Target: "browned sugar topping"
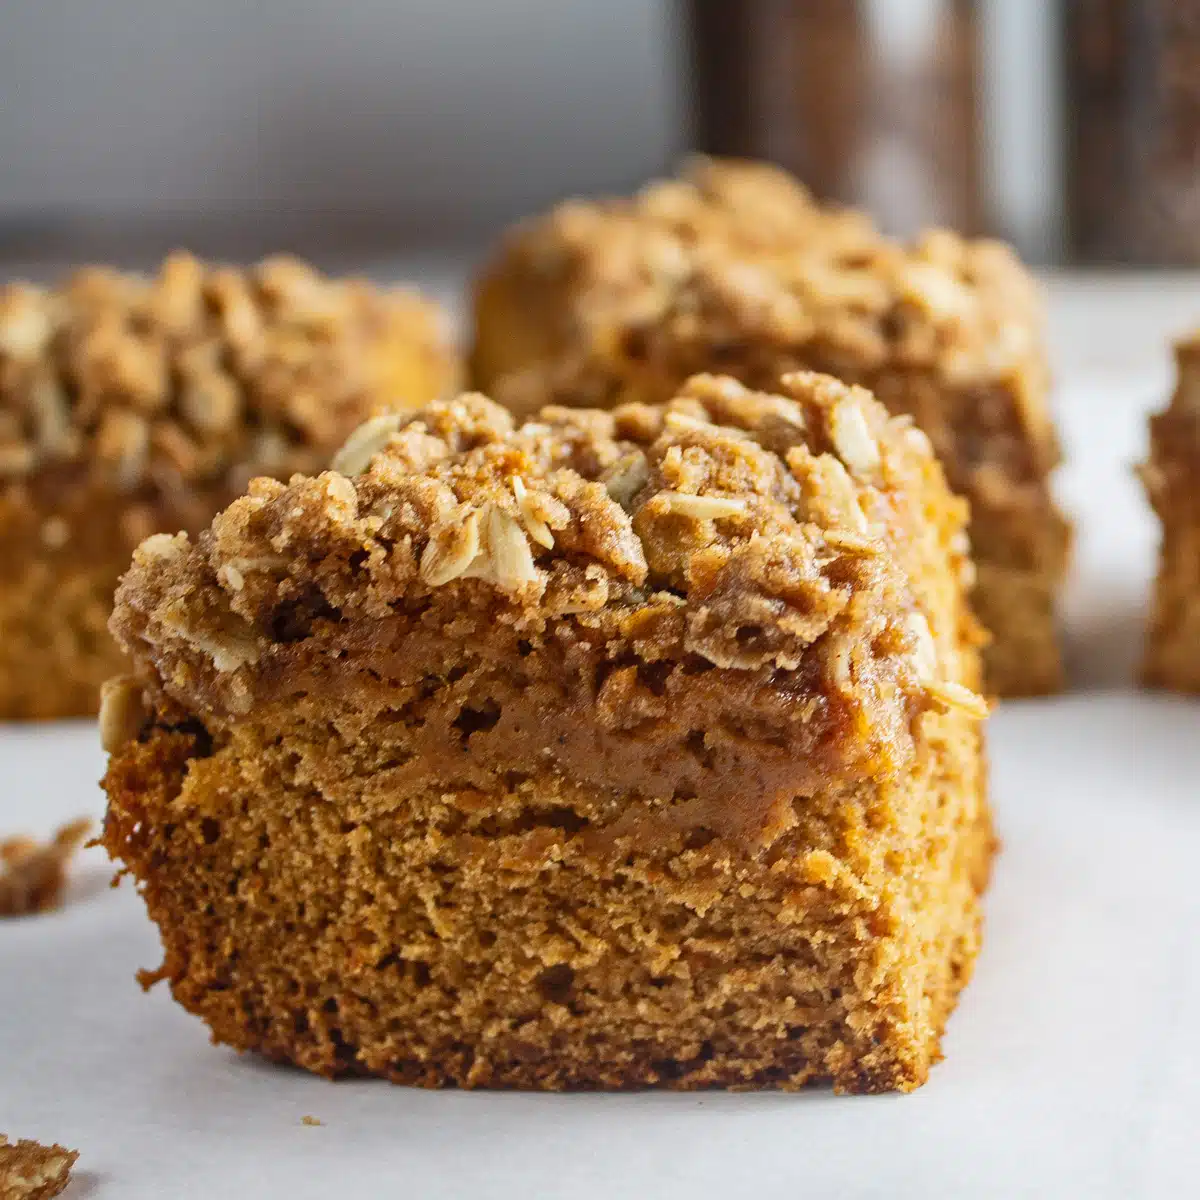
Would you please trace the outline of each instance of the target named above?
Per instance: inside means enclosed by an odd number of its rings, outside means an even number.
[[[785,172],[765,165],[697,159],[680,178],[651,185],[633,199],[563,203],[547,217],[521,226],[509,239],[507,250],[532,274],[568,280],[569,292],[581,298],[572,315],[581,349],[639,331],[647,361],[686,356],[700,344],[757,343],[765,352],[775,345],[797,352],[810,343],[822,345],[825,357],[842,353],[858,371],[868,372],[888,364],[934,370],[950,384],[984,383],[1004,376],[1037,352],[1038,301],[1029,277],[1008,247],[996,241],[966,239],[947,231],[930,231],[908,246],[884,237],[862,212],[820,207],[803,187]]]
[[[388,397],[389,354],[397,336],[440,353],[441,335],[432,309],[412,294],[379,291],[363,281],[331,281],[293,257],[273,257],[248,270],[209,266],[182,252],[169,257],[153,279],[96,267],[81,270],[54,291],[19,283],[0,290],[0,485],[55,467],[81,462],[96,479],[127,492],[148,481],[164,487],[221,480],[232,467],[249,468],[237,485],[239,489],[252,474],[318,469],[347,428]]]
[[[260,479],[197,540],[161,535],[143,542],[119,592],[112,629],[138,662],[149,664],[165,690],[192,711],[245,711],[282,668],[297,641],[315,629],[366,624],[398,613],[449,630],[469,612],[535,636],[554,623],[567,623],[589,638],[628,647],[645,662],[691,655],[728,670],[761,672],[778,686],[817,688],[890,708],[912,703],[981,705],[957,680],[959,628],[933,627],[914,596],[919,530],[904,497],[946,493],[926,439],[904,419],[890,419],[868,393],[823,376],[798,372],[782,381],[779,396],[751,392],[728,378],[696,377],[666,406],[629,405],[610,411],[549,408],[524,423],[478,394],[370,422],[353,435],[329,472],[284,484]],[[101,721],[113,746],[135,733],[142,720],[139,689],[126,683],[110,689]],[[947,499],[960,529],[966,506]]]

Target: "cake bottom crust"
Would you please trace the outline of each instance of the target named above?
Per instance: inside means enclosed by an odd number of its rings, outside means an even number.
[[[124,558],[70,565],[61,560],[33,560],[0,580],[0,720],[47,719],[94,715],[98,709],[100,684],[124,669],[125,660],[107,628],[115,587],[129,560]]]

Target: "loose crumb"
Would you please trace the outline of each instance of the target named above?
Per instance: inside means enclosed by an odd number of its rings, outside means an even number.
[[[31,838],[20,836],[0,841],[0,917],[11,917],[51,911],[59,906],[66,879],[67,866],[90,832],[92,821],[88,818],[80,818],[61,827],[50,842],[43,845]]]
[[[301,1119],[301,1123],[306,1126],[323,1126],[325,1123],[315,1116],[305,1115]]]
[[[46,1146],[32,1140],[20,1140],[11,1144],[5,1135],[0,1134],[0,1200],[46,1200],[60,1194],[70,1181],[70,1173],[79,1156],[77,1152],[56,1144]]]

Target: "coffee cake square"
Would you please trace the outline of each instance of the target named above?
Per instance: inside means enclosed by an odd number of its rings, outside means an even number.
[[[15,284],[0,290],[0,719],[62,717],[96,712],[101,682],[124,667],[106,627],[117,582],[138,542],[156,531],[200,530],[258,474],[287,475],[323,468],[351,429],[382,407],[417,407],[453,389],[458,369],[437,309],[412,293],[377,291],[363,281],[328,280],[297,260],[277,256],[247,271],[206,265],[187,254],[175,254],[149,279],[100,268],[82,270],[54,289]]]
[[[259,479],[198,538],[158,536],[142,544],[121,586],[112,627],[136,672],[109,685],[100,721],[109,756],[104,844],[137,881],[166,952],[154,973],[222,1042],[329,1075],[365,1072],[408,1084],[544,1088],[787,1087],[828,1080],[840,1091],[910,1090],[924,1081],[980,943],[980,900],[993,848],[985,786],[977,627],[966,602],[965,503],[951,495],[926,436],[855,387],[801,372],[760,394],[728,378],[697,376],[667,403],[594,410],[549,407],[524,420],[477,394],[370,423],[352,437],[331,471],[282,483]]]

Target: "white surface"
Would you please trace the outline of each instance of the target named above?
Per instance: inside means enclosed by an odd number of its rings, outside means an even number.
[[[1200,1172],[1200,1048],[1194,1015],[1200,1010],[1200,894],[1193,883],[1200,847],[1198,702],[1140,695],[1129,688],[1155,534],[1128,468],[1142,451],[1144,414],[1168,379],[1163,339],[1200,315],[1200,284],[1176,280],[1051,282],[1053,340],[1062,382],[1059,407],[1069,460],[1060,493],[1082,528],[1069,609],[1076,690],[1060,699],[1006,705],[991,721],[994,801],[1005,846],[989,896],[986,948],[945,1040],[946,1059],[923,1089],[908,1097],[836,1098],[828,1094],[561,1096],[426,1093],[369,1082],[333,1085],[209,1046],[201,1025],[174,1007],[163,988],[142,996],[132,974],[159,961],[157,939],[129,885],[111,892],[102,855],[85,854],[67,908],[43,918],[0,924],[0,1131],[63,1142],[83,1152],[70,1198],[415,1196],[730,1197],[1157,1197],[1193,1195]],[[43,831],[99,802],[101,759],[90,728],[0,729],[0,829]]]

